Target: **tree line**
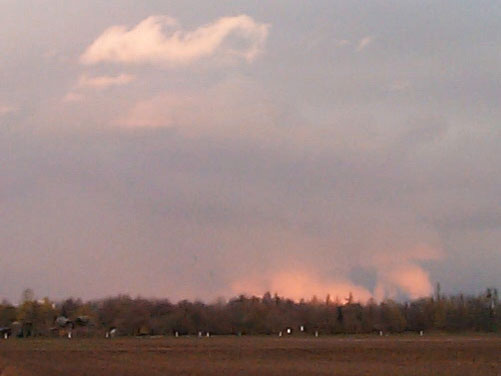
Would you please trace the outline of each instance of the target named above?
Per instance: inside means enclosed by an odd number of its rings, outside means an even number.
[[[87,301],[71,298],[55,303],[47,298],[34,300],[32,290],[25,290],[20,304],[14,305],[4,300],[0,305],[0,330],[9,335],[21,337],[36,336],[59,336],[72,331],[79,336],[100,336],[112,329],[119,335],[126,336],[151,335],[196,335],[200,333],[218,335],[275,335],[288,329],[293,333],[332,335],[336,334],[389,333],[436,331],[452,333],[473,332],[498,332],[501,327],[501,307],[498,303],[497,289],[488,289],[480,295],[442,295],[439,289],[433,296],[402,302],[387,299],[381,302],[370,300],[364,304],[355,301],[351,295],[345,301],[331,300],[329,296],[321,300],[315,297],[309,300],[296,301],[267,293],[261,297],[240,295],[227,301],[222,299],[210,304],[199,301],[183,300],[175,304],[165,299],[154,299],[134,298],[124,295],[98,300]]]

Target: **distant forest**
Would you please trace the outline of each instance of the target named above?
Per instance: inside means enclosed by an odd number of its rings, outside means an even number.
[[[25,290],[20,304],[13,305],[5,301],[0,305],[0,332],[3,337],[57,336],[80,337],[90,336],[193,335],[285,335],[323,335],[377,333],[428,332],[432,331],[453,333],[472,332],[498,332],[501,327],[501,307],[498,303],[497,289],[487,289],[484,294],[444,296],[438,288],[433,296],[405,302],[389,300],[378,302],[371,300],[365,304],[358,303],[350,296],[343,301],[333,300],[328,296],[324,299],[313,298],[308,301],[295,301],[267,293],[262,297],[239,296],[229,300],[222,300],[209,304],[184,300],[174,304],[168,300],[135,298],[120,296],[85,302],[79,299],[71,298],[55,303],[47,299],[35,300],[32,290]]]

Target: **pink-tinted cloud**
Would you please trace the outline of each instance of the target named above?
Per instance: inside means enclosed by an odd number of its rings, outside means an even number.
[[[131,29],[124,26],[113,26],[104,31],[86,50],[81,57],[81,63],[90,65],[104,62],[141,64],[146,63],[172,66],[187,64],[205,58],[217,55],[225,57],[237,57],[250,61],[254,60],[263,49],[268,35],[269,25],[256,22],[251,17],[244,15],[232,17],[225,17],[191,31],[186,31],[181,28],[176,20],[167,16],[150,16]]]
[[[269,100],[269,96],[261,87],[250,80],[239,77],[234,77],[223,81],[211,87],[196,91],[192,90],[174,91],[167,92],[139,101],[132,105],[130,109],[116,120],[116,125],[128,128],[150,128],[169,127],[179,129],[185,136],[216,135],[227,137],[242,136],[256,138],[276,132],[276,125],[277,111],[275,105]]]
[[[433,292],[433,286],[429,274],[419,263],[425,261],[440,260],[443,256],[443,252],[439,246],[426,243],[419,243],[401,252],[383,252],[379,254],[372,260],[378,272],[378,278],[377,285],[374,290],[374,297],[378,300],[382,300],[386,298],[391,298],[400,293],[411,298],[416,298],[428,296]]]
[[[82,101],[84,98],[84,96],[80,93],[72,91],[70,91],[62,98],[62,102],[65,103],[73,103]]]
[[[309,299],[315,296],[320,299],[324,299],[328,294],[334,299],[338,298],[342,303],[351,293],[355,300],[364,302],[371,298],[372,294],[366,288],[357,285],[347,280],[323,279],[314,273],[308,273],[304,271],[292,270],[271,274],[269,277],[261,276],[253,278],[248,278],[234,282],[231,287],[233,294],[245,293],[259,296],[268,291],[296,300]]]
[[[80,77],[76,86],[78,88],[91,88],[95,89],[100,90],[108,88],[112,86],[121,86],[126,85],[134,81],[135,77],[129,74],[122,74],[115,76],[99,76],[91,77],[87,75],[83,75]]]
[[[389,273],[389,280],[393,282],[411,298],[415,298],[427,296],[432,292],[432,285],[429,279],[429,274],[420,267],[416,265],[408,265],[399,268]]]
[[[361,51],[371,44],[374,40],[374,37],[372,36],[366,36],[359,41],[356,49],[357,51]]]
[[[10,106],[0,104],[0,116],[6,115],[10,113],[15,112],[15,108]]]
[[[190,126],[196,123],[196,120],[199,115],[199,111],[194,111],[194,109],[204,105],[203,100],[200,96],[193,93],[173,93],[171,94],[165,94],[137,102],[124,117],[118,120],[119,125],[133,128],[138,127],[153,128],[157,127]]]

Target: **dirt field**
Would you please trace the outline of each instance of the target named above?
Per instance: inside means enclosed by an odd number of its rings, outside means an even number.
[[[120,339],[109,340],[83,339],[66,340],[62,339],[16,340],[0,341],[0,376],[99,375],[261,375],[501,375],[501,338],[491,337],[402,337],[338,338],[218,337],[204,338]]]

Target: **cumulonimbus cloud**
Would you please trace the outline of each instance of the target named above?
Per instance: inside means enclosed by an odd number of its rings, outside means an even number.
[[[211,23],[190,31],[183,30],[175,19],[167,16],[150,16],[131,29],[124,26],[113,26],[104,31],[86,50],[80,57],[81,63],[89,65],[107,62],[117,63],[177,65],[189,64],[200,59],[218,55],[241,58],[250,62],[255,59],[263,49],[268,35],[269,25],[256,22],[250,17],[246,15],[221,18]]]

